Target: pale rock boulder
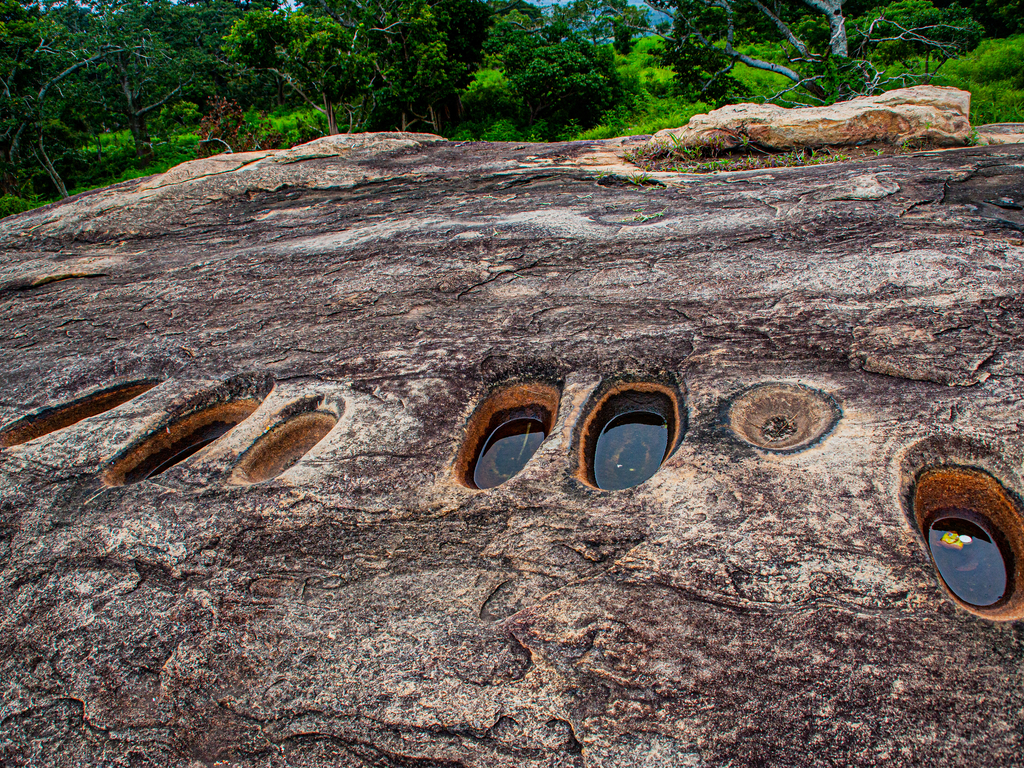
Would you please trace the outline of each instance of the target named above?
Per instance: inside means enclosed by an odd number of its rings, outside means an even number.
[[[941,146],[964,146],[971,131],[968,116],[971,96],[969,92],[950,87],[918,86],[890,91],[877,96],[863,97],[825,107],[786,108],[770,104],[742,104],[725,106],[709,113],[692,117],[686,126],[659,131],[650,141],[653,148],[696,147],[718,142],[726,148],[733,148],[747,141],[766,148],[782,150],[810,147],[852,145],[874,142],[901,143],[918,141]]]
[[[981,126],[976,129],[979,144],[984,145],[1017,144],[1024,143],[1024,123],[999,123]]]

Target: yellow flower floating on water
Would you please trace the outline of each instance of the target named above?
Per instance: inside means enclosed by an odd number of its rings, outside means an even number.
[[[948,530],[940,539],[941,543],[949,547],[960,550],[963,548],[964,544],[970,541],[969,536],[965,542],[957,533]]]

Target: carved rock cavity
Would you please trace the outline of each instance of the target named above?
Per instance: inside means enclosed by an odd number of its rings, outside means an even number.
[[[831,431],[840,417],[840,411],[833,398],[825,393],[805,386],[782,383],[770,383],[756,386],[739,395],[732,401],[728,414],[728,423],[733,432],[744,441],[758,448],[779,453],[789,453],[803,450],[817,443]]]

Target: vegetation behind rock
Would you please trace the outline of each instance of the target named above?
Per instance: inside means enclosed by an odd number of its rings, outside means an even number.
[[[994,5],[978,1],[964,6],[939,0],[762,3],[757,0],[652,0],[649,6],[630,6],[626,0],[579,0],[543,9],[518,0],[308,0],[284,7],[275,0],[210,0],[200,3],[141,0],[43,2],[0,0],[0,190],[3,216],[94,187],[158,172],[197,156],[291,146],[331,133],[367,130],[423,130],[459,140],[544,141],[649,133],[685,124],[692,115],[737,101],[770,101],[786,105],[827,103],[925,81],[972,90],[974,123],[1024,120],[1024,11],[1020,0]]]

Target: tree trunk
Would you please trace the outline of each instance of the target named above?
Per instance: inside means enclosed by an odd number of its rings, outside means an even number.
[[[328,122],[328,135],[337,135],[339,132],[337,125],[334,103],[325,95],[324,98],[324,107]]]
[[[137,159],[141,165],[146,163],[152,159],[153,153],[152,144],[148,133],[145,114],[137,111],[127,113],[127,123],[134,140]]]
[[[116,57],[115,62],[120,75],[120,87],[125,100],[123,110],[129,130],[134,140],[136,155],[139,165],[143,165],[152,155],[152,148],[146,128],[145,114],[141,110],[136,93],[132,88],[127,65],[121,57]]]
[[[841,7],[839,9],[826,13],[826,18],[830,28],[831,37],[830,42],[830,49],[833,56],[841,57],[845,58],[848,57],[848,41],[847,32],[845,26],[845,19],[842,14]]]
[[[14,174],[6,170],[0,174],[0,196],[7,195],[20,196],[21,191]]]
[[[43,131],[40,129],[38,135],[37,150],[40,161],[57,190],[62,198],[67,198],[69,195],[64,183],[45,150]]]

